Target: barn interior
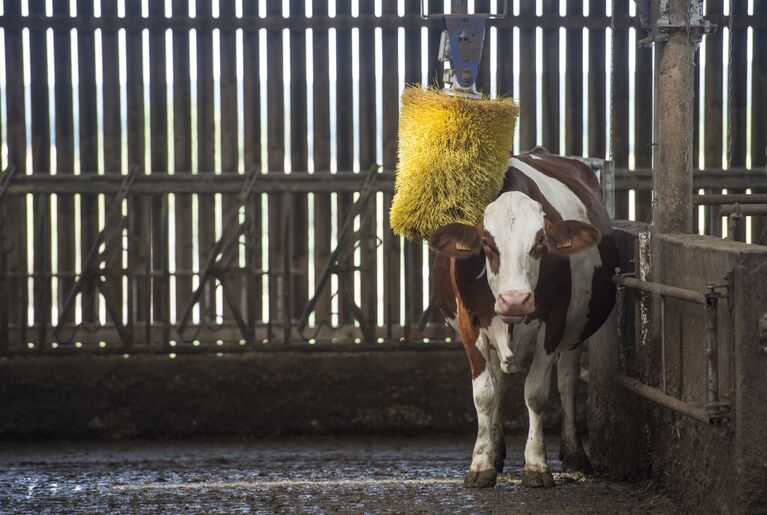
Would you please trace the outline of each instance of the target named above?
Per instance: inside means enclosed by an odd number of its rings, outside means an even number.
[[[761,442],[767,408],[767,136],[767,2],[749,0],[0,0],[0,512],[289,511],[707,512],[756,513],[767,507],[767,452]],[[476,85],[487,97],[511,96],[521,106],[512,150],[517,154],[538,146],[586,161],[598,174],[613,221],[622,266],[614,273],[617,307],[583,354],[578,423],[587,439],[594,475],[563,474],[556,451],[561,415],[555,387],[544,420],[557,485],[550,489],[527,489],[520,482],[527,419],[521,374],[512,376],[506,399],[507,466],[494,489],[462,489],[477,426],[467,355],[435,304],[429,246],[394,235],[388,215],[394,192],[401,93],[407,84],[442,85],[444,66],[438,59],[443,14],[490,14]]]

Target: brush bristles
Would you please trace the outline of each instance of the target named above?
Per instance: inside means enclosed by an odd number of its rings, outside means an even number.
[[[470,99],[447,95],[438,90],[412,86],[404,89],[399,126],[399,159],[395,184],[395,193],[390,212],[390,223],[394,233],[413,240],[427,239],[430,234],[440,227],[455,222],[474,224],[481,222],[485,207],[494,200],[501,188],[510,155],[519,108],[512,99]]]

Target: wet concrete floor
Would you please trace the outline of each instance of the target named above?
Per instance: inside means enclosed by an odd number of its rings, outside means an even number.
[[[464,488],[461,481],[468,466],[473,440],[469,437],[441,439],[407,438],[294,438],[277,440],[121,442],[19,444],[0,443],[0,513],[262,513],[285,512],[316,513],[356,512],[387,513],[671,513],[678,511],[669,499],[646,484],[610,482],[555,473],[556,486],[551,489],[531,489],[520,485],[523,438],[510,439],[506,470],[493,489],[473,490]],[[556,458],[557,441],[548,444],[553,471],[562,470]]]

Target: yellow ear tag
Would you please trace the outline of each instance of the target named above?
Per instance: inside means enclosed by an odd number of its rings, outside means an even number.
[[[569,239],[565,241],[557,244],[556,247],[557,248],[561,249],[562,248],[568,248],[572,247],[572,241],[573,240]]]
[[[472,249],[463,243],[459,241],[458,240],[455,244],[455,246],[456,250],[465,251],[471,251]]]

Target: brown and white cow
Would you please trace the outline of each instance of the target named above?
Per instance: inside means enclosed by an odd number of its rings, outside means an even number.
[[[437,254],[434,265],[434,279],[439,305],[451,325],[459,332],[468,357],[473,381],[473,395],[478,417],[478,434],[469,471],[464,480],[467,487],[493,486],[505,458],[501,405],[508,373],[527,369],[524,396],[529,415],[529,433],[524,454],[523,485],[552,487],[553,480],[545,455],[541,416],[549,398],[552,367],[557,362],[558,387],[562,401],[561,453],[565,470],[590,471],[590,466],[575,427],[575,398],[579,380],[581,344],[603,324],[614,306],[614,289],[610,280],[618,261],[610,221],[602,200],[600,187],[592,169],[580,161],[556,156],[540,148],[511,159],[500,195],[486,208],[482,226],[451,224],[437,230],[428,241]]]

